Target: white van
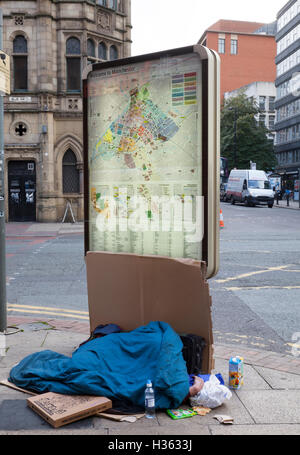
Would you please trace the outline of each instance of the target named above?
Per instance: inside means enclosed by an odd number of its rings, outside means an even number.
[[[274,204],[274,193],[271,187],[271,185],[265,172],[257,170],[232,170],[229,177],[226,194],[226,199],[233,204],[236,202],[241,202],[248,206],[263,205],[268,205],[269,208],[272,208]]]

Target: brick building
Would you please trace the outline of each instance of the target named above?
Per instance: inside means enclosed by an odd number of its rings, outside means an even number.
[[[275,32],[276,34],[276,22],[271,24],[267,24],[252,22],[224,20],[219,20],[205,31],[199,41],[199,43],[219,52],[221,60],[221,99],[223,99],[225,92],[230,92],[239,88],[257,81],[264,82],[274,82],[276,77],[276,67],[275,63],[276,51]]]
[[[5,164],[6,212],[8,221],[42,221],[53,222],[62,220],[68,201],[71,201],[76,220],[83,220],[83,145],[81,76],[83,68],[90,62],[109,60],[131,56],[131,0],[45,0],[11,1],[1,0],[4,23],[3,32],[3,50],[11,57],[11,94],[4,99],[5,117]]]

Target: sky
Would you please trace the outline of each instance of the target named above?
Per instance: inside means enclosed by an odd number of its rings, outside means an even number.
[[[211,25],[221,19],[227,19],[269,23],[274,21],[278,12],[287,2],[287,0],[206,0],[205,2],[202,0],[132,0],[132,38],[133,42],[132,47],[132,56],[196,44],[206,29]]]

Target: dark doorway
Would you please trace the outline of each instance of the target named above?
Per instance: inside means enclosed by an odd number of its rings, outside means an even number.
[[[36,169],[35,162],[31,161],[10,161],[8,164],[8,183],[9,205],[9,221],[24,222],[36,221]]]

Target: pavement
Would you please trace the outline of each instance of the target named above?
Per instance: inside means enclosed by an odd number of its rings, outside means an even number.
[[[177,421],[172,420],[164,411],[157,412],[155,419],[150,420],[143,417],[132,423],[112,421],[106,418],[96,416],[83,419],[60,428],[56,430],[27,406],[28,394],[0,384],[0,435],[102,435],[113,438],[119,435],[132,436],[133,441],[138,436],[147,435],[151,438],[160,435],[178,437],[186,435],[300,435],[300,331],[291,348],[291,355],[285,355],[242,346],[237,350],[236,346],[219,343],[214,343],[214,355],[215,366],[212,373],[221,373],[228,387],[228,361],[230,357],[237,355],[244,357],[245,369],[245,383],[239,391],[232,391],[232,397],[221,406],[212,410],[205,416],[197,416]],[[47,349],[69,356],[84,341],[89,337],[89,323],[72,320],[8,316],[8,326],[5,333],[0,333],[0,380],[7,378],[12,367],[29,354]],[[7,226],[7,235],[52,235],[83,232],[83,224],[28,223],[28,225],[13,223]],[[213,417],[220,414],[233,417],[233,424],[227,425],[221,423]]]
[[[300,209],[299,202],[299,201],[290,200],[289,202],[289,206],[286,200],[280,200],[282,201],[278,201],[278,205],[276,200],[274,203],[274,207],[278,208],[293,209],[295,210]]]

